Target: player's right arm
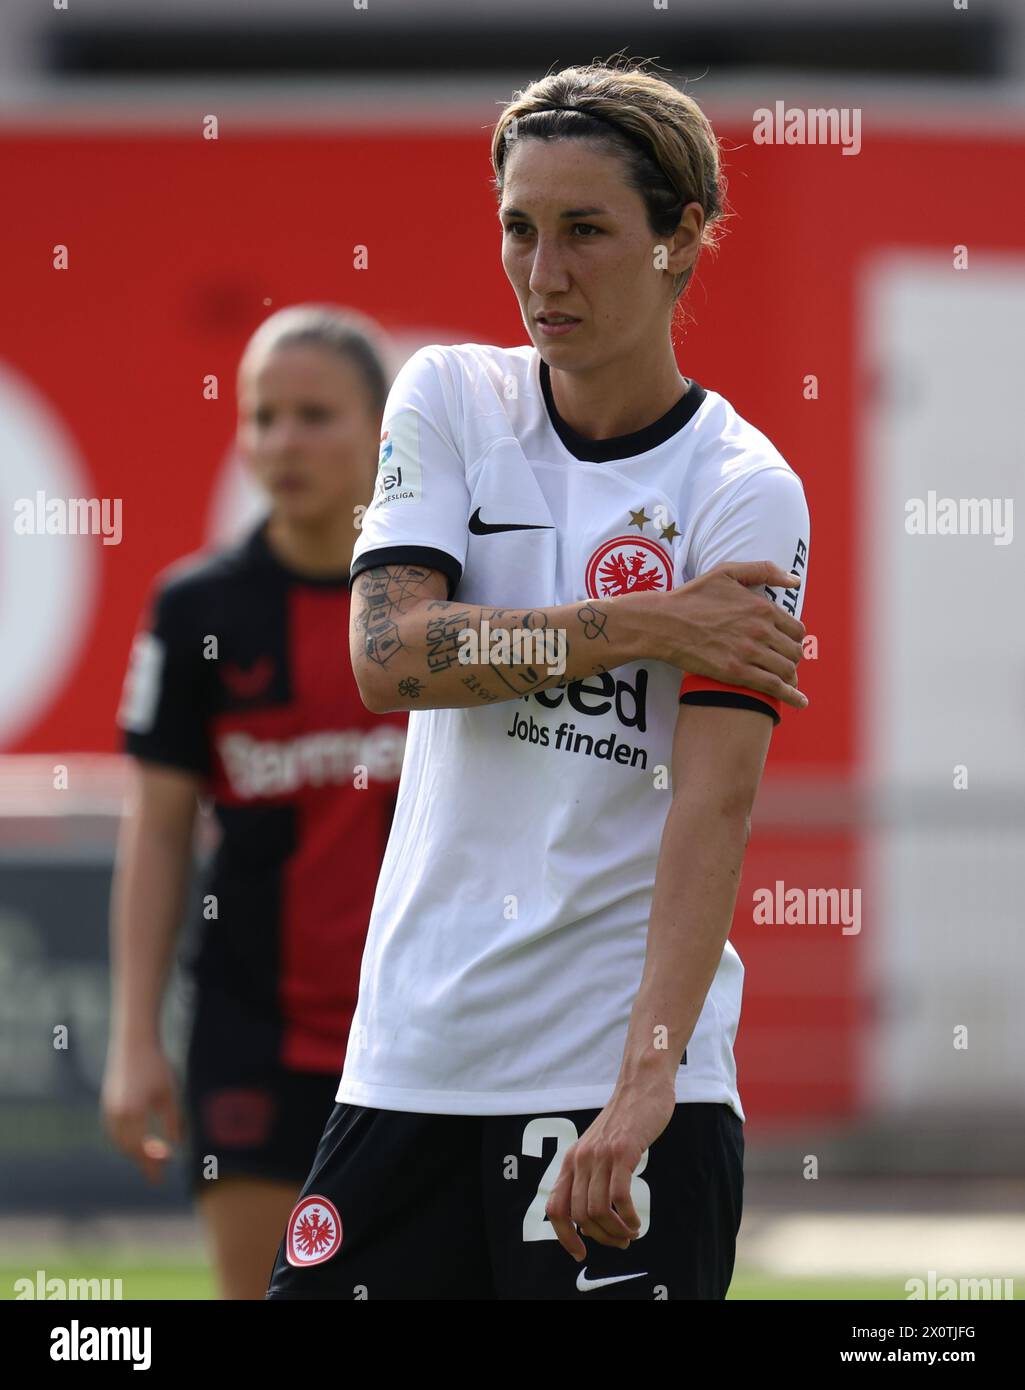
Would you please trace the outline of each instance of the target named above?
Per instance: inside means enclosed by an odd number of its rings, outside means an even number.
[[[365,705],[376,712],[411,709],[472,707],[518,698],[560,683],[590,677],[633,661],[652,658],[728,684],[746,686],[802,709],[807,702],[796,686],[804,624],[746,586],[794,588],[801,582],[771,562],[722,565],[668,593],[642,593],[535,609],[499,609],[447,600],[451,582],[441,571],[416,563],[364,568],[353,581],[350,632],[351,663]],[[490,636],[504,630],[550,631],[560,641],[549,649],[562,651],[565,669],[553,674],[529,662],[460,661],[460,649],[468,632],[477,632],[476,653],[489,647],[481,632],[486,619]]]
[[[175,768],[137,762],[132,766],[132,786],[120,832],[112,888],[110,925],[112,980],[110,1036],[101,1102],[104,1120],[111,1139],[122,1152],[135,1161],[150,1180],[158,1179],[174,1145],[182,1139],[176,1079],[160,1039],[161,1007],[191,868],[193,831],[200,778]],[[159,1119],[165,1138],[151,1131],[151,1116]]]
[[[173,580],[158,586],[150,617],[135,637],[118,720],[126,752],[132,755],[130,791],[121,824],[111,895],[111,1022],[101,1106],[107,1131],[119,1149],[138,1163],[151,1181],[159,1177],[182,1130],[175,1075],[161,1045],[160,1026],[161,1007],[190,877],[197,798],[210,772],[208,737],[209,667],[203,656],[203,631],[210,623],[204,594],[191,584]],[[161,1123],[163,1138],[152,1128],[153,1116]]]

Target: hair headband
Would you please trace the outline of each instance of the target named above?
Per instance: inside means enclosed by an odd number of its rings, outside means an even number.
[[[576,115],[585,115],[592,121],[601,121],[601,125],[608,125],[609,129],[642,149],[651,158],[647,145],[631,131],[627,131],[626,127],[606,115],[600,115],[595,111],[588,111],[582,106],[566,106],[555,101],[547,106],[541,107],[541,111],[530,111],[529,115],[541,115],[548,111],[576,111]]]
[[[667,176],[649,146],[638,136],[609,117],[580,107],[554,103],[527,113],[518,119],[526,119],[530,116],[542,114],[548,111],[566,111],[576,113],[605,125],[614,133],[631,144],[662,172],[664,179]]]

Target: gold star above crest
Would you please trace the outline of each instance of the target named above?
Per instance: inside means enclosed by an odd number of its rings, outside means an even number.
[[[665,540],[673,541],[681,534],[676,527],[675,522],[673,522],[667,527],[662,529],[661,534],[661,538]]]
[[[630,525],[636,525],[643,532],[644,525],[652,519],[647,517],[642,506],[640,510],[630,512]]]

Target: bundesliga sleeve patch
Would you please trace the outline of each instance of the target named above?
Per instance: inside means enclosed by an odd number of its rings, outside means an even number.
[[[422,498],[422,475],[419,421],[418,416],[412,410],[404,410],[393,416],[381,437],[377,479],[373,498],[370,504],[371,509],[397,502],[419,502]]]
[[[128,668],[116,721],[123,730],[136,733],[147,733],[152,729],[161,691],[161,682],[166,650],[163,641],[151,632],[139,632],[133,641]]]
[[[723,705],[729,707],[758,709],[770,714],[775,725],[781,721],[781,700],[747,688],[720,682],[701,676],[686,674],[681,684],[679,694],[680,702],[699,705]]]
[[[324,1197],[311,1195],[299,1200],[289,1219],[286,1236],[286,1257],[289,1264],[299,1268],[315,1265],[330,1259],[342,1244],[342,1223],[335,1205]]]

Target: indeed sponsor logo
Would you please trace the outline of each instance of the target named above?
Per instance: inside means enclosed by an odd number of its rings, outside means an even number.
[[[218,738],[217,745],[231,789],[240,798],[283,795],[296,791],[301,786],[320,786],[353,782],[360,767],[365,768],[369,777],[384,780],[396,780],[401,772],[405,740],[402,729],[385,726],[371,731],[320,731],[284,741],[262,740],[241,732],[225,733]]]
[[[639,667],[634,684],[626,678],[617,678],[608,672],[547,691],[538,691],[525,698],[552,710],[565,706],[578,715],[601,718],[614,710],[620,725],[646,733],[646,699],[648,671]],[[559,752],[589,756],[644,770],[647,766],[647,751],[642,745],[629,745],[612,732],[599,737],[580,728],[572,721],[564,721],[554,728],[530,715],[526,718],[514,710],[512,724],[506,735],[525,743],[553,749]]]
[[[566,686],[547,691],[539,691],[526,698],[532,699],[549,709],[557,709],[565,702],[576,714],[602,717],[614,708],[620,724],[636,728],[642,733],[646,731],[646,698],[649,672],[644,668],[638,668],[636,675],[636,684],[632,684],[628,678],[617,678],[608,672],[592,677],[571,682]]]

